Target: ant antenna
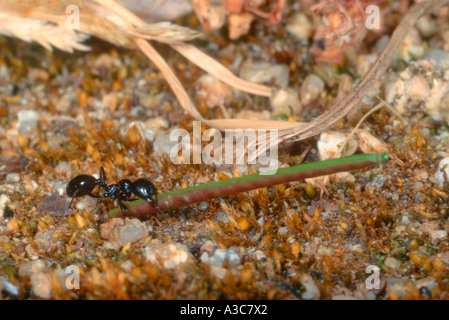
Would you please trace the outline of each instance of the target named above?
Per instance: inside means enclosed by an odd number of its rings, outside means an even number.
[[[61,225],[63,221],[67,216],[71,206],[72,206],[73,203],[75,198],[76,198],[77,191],[75,191],[75,192],[71,200],[71,201],[68,206],[65,213],[64,214],[60,219],[60,220],[55,228],[51,234],[50,239],[52,238],[56,231],[57,230],[58,230]]]

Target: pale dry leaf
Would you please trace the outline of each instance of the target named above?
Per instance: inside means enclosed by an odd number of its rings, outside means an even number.
[[[194,30],[174,24],[170,22],[158,22],[160,23],[148,24],[134,29],[134,30],[127,33],[143,38],[150,40],[157,40],[157,41],[169,44],[174,43],[180,43],[184,41],[189,41],[194,39],[200,36],[200,33]]]
[[[70,29],[62,28],[56,25],[40,20],[13,16],[0,12],[0,34],[12,37],[16,37],[24,41],[29,42],[35,41],[50,51],[54,47],[72,53],[74,49],[82,51],[87,51],[91,48],[81,43],[89,37],[88,35],[76,32]]]

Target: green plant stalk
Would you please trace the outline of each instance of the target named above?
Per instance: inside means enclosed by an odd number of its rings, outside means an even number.
[[[377,154],[364,154],[341,158],[311,163],[303,164],[287,168],[279,169],[272,175],[267,175],[255,174],[198,185],[157,195],[158,206],[163,211],[227,196],[260,188],[291,182],[308,178],[332,174],[340,172],[356,170],[388,162],[389,156],[385,153]],[[157,209],[153,207],[147,202],[141,199],[128,203],[128,216],[136,216],[152,214],[157,212]],[[121,217],[121,211],[119,207],[108,212],[110,217]]]

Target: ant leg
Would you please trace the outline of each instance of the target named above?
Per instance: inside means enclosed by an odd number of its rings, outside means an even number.
[[[162,211],[159,207],[157,203],[157,193],[155,196],[155,199],[149,198],[146,199],[149,204],[157,209],[159,213],[163,216],[166,222],[166,223],[170,230],[171,230],[171,227],[167,218],[167,217]],[[159,221],[155,218],[159,225],[160,225]]]
[[[122,226],[125,226],[126,224],[126,216],[128,212],[128,211],[127,207],[123,204],[121,197],[119,198],[121,199],[117,199],[120,207],[121,209],[121,211],[124,223]]]
[[[59,228],[62,223],[64,219],[67,215],[77,195],[77,191],[76,190],[67,208],[65,213],[64,214],[60,219],[60,220],[57,225],[53,231],[50,236],[51,239],[58,228],[59,230]]]
[[[76,198],[76,196],[77,192],[75,192],[71,200],[71,201],[68,206],[66,210],[67,212],[69,210],[73,203],[75,198]]]
[[[94,212],[98,206],[99,200],[100,198],[104,198],[108,196],[107,194],[100,195],[100,191],[98,187],[97,194],[95,195],[91,195],[92,197],[97,199],[96,202],[96,204],[94,208],[90,213]],[[98,184],[101,186],[103,185]]]
[[[106,175],[103,167],[101,167],[100,170],[100,177],[98,183],[98,185],[102,187],[105,192],[106,190],[107,184]]]

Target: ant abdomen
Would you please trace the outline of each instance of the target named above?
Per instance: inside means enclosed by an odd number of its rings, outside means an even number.
[[[98,180],[94,176],[82,174],[77,176],[71,180],[68,184],[66,188],[67,195],[70,197],[79,197],[88,195],[92,195],[92,191],[98,184]]]

